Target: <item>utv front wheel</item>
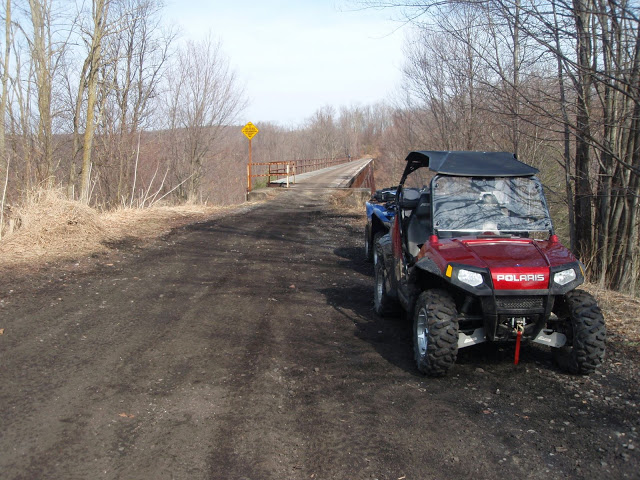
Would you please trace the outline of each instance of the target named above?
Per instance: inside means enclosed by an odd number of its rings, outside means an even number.
[[[593,372],[603,362],[605,351],[605,345],[606,329],[603,315],[595,299],[587,292],[580,290],[575,290],[566,294],[562,299],[558,299],[558,306],[554,309],[560,323],[560,331],[566,335],[567,339],[565,346],[553,349],[554,360],[563,369],[573,374],[587,375]]]
[[[374,311],[380,316],[389,316],[397,312],[398,305],[396,299],[390,296],[389,293],[390,283],[385,270],[380,247],[376,244],[376,253],[378,256],[378,260],[374,265],[375,276],[374,299]]]
[[[415,359],[418,369],[427,375],[435,377],[445,375],[456,361],[458,349],[458,323],[456,307],[452,297],[444,291],[438,290],[430,290],[424,292],[419,296],[414,309],[413,338]]]

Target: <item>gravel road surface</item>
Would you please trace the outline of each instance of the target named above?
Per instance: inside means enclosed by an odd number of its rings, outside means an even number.
[[[479,346],[461,351],[458,363],[444,379],[425,379],[413,364],[409,324],[377,317],[372,310],[373,270],[362,252],[362,216],[342,213],[327,207],[330,191],[317,184],[281,192],[275,198],[224,217],[179,229],[150,246],[120,245],[117,255],[99,257],[91,269],[74,271],[74,264],[27,277],[4,278],[0,286],[0,479],[337,479],[640,478],[638,377],[634,361],[613,345],[604,366],[591,377],[567,376],[556,369],[546,348],[524,345],[519,366],[512,365],[513,350]]]

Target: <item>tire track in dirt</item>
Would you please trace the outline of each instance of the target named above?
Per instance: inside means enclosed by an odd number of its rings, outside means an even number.
[[[87,436],[88,431],[102,438],[99,445],[107,452],[121,452],[119,438],[126,435],[118,431],[118,414],[124,412],[132,413],[133,403],[130,398],[142,395],[159,395],[173,377],[182,377],[189,368],[188,361],[171,362],[157,375],[177,327],[181,328],[182,313],[195,289],[190,277],[180,277],[184,259],[165,252],[160,256],[161,268],[145,266],[146,262],[134,265],[133,271],[142,277],[125,277],[103,278],[84,286],[80,310],[66,307],[62,310],[54,309],[52,317],[41,323],[49,331],[59,330],[57,335],[44,335],[50,343],[57,342],[48,350],[32,346],[40,337],[28,338],[20,347],[15,358],[25,349],[34,360],[13,363],[8,359],[2,363],[10,371],[19,371],[21,362],[32,377],[29,383],[30,389],[19,398],[23,403],[20,407],[31,411],[31,416],[15,415],[3,422],[10,433],[18,430],[11,427],[19,423],[21,432],[43,432],[44,452],[34,457],[28,472],[36,474],[48,472],[40,468],[48,463],[64,464],[66,460],[72,467],[87,441],[95,443],[95,439]],[[60,455],[58,441],[61,436],[69,443],[65,455]],[[17,457],[31,454],[28,449],[12,453]],[[143,419],[145,410],[138,407],[135,417]],[[103,463],[109,471],[113,459],[108,456]],[[115,433],[106,436],[98,431],[106,427]],[[5,436],[13,444],[21,445],[20,440]],[[146,281],[150,282],[140,290],[133,287]],[[56,377],[51,375],[52,368],[62,373]],[[33,363],[40,364],[41,370],[30,368]],[[161,272],[169,266],[169,278]],[[43,381],[47,378],[56,378],[56,383]],[[101,371],[102,376],[96,378],[95,371]],[[134,286],[126,287],[127,280]]]
[[[236,476],[240,478],[266,478],[276,475],[286,479],[300,469],[300,445],[304,442],[296,432],[291,417],[290,401],[296,395],[295,382],[288,377],[303,375],[311,369],[298,362],[285,361],[291,347],[291,329],[295,336],[309,334],[305,329],[295,330],[303,311],[308,309],[307,303],[299,298],[306,290],[305,278],[309,275],[309,265],[315,263],[313,247],[326,248],[318,235],[316,224],[324,212],[318,209],[316,198],[298,194],[287,196],[285,202],[277,206],[282,210],[280,219],[258,227],[250,237],[254,240],[253,247],[258,256],[252,259],[260,265],[261,281],[257,286],[267,297],[255,334],[247,346],[245,360],[238,362],[246,373],[236,374],[231,386],[235,400],[232,409],[227,415],[214,437],[225,439],[225,443],[216,447],[210,454],[209,463],[213,477]]]

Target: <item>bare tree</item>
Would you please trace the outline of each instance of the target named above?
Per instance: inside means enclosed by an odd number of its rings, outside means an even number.
[[[331,106],[326,106],[317,110],[308,121],[308,128],[311,140],[314,144],[317,155],[321,158],[329,158],[334,159],[341,155],[338,127],[335,120],[335,109]]]
[[[112,2],[108,0],[93,0],[91,12],[92,28],[87,34],[88,38],[87,44],[88,48],[86,78],[79,79],[82,82],[86,81],[87,100],[86,115],[86,121],[83,144],[82,169],[80,183],[80,200],[89,203],[91,180],[91,162],[92,146],[96,124],[95,126],[96,107],[98,96],[98,82],[100,70],[103,65],[103,44],[108,33],[109,9]]]
[[[171,47],[176,36],[175,31],[163,28],[161,24],[161,2],[157,0],[123,0],[114,6],[118,23],[117,30],[106,38],[104,53],[109,65],[103,76],[109,86],[101,96],[104,105],[97,128],[100,139],[100,147],[97,153],[101,158],[101,178],[109,187],[106,201],[131,204],[134,196],[135,160],[138,156],[141,131],[153,126],[156,98],[159,94],[160,85],[166,70]]]
[[[6,164],[6,157],[5,140],[6,126],[5,122],[8,97],[9,63],[11,52],[12,35],[11,16],[11,0],[7,0],[5,4],[5,42],[2,63],[2,90],[0,100],[0,160]]]
[[[54,65],[56,58],[52,29],[52,0],[29,0],[30,16],[32,31],[32,38],[26,35],[30,45],[37,91],[38,117],[38,133],[39,159],[37,166],[39,173],[39,180],[46,179],[49,184],[53,184],[53,149],[52,104]]]
[[[174,143],[173,159],[175,163],[175,172],[183,179],[188,178],[183,192],[186,200],[197,201],[201,193],[201,184],[207,165],[215,154],[215,146],[221,131],[233,121],[246,105],[244,93],[234,72],[230,69],[228,60],[222,52],[221,44],[209,37],[199,42],[189,41],[179,53],[178,58],[168,77],[167,115],[169,128],[172,132]]]
[[[429,141],[434,148],[440,148],[449,150],[478,148],[481,137],[480,119],[483,112],[479,107],[478,96],[482,81],[481,63],[471,43],[477,40],[473,30],[473,18],[463,14],[456,28],[463,32],[466,39],[462,42],[456,38],[447,34],[422,31],[417,35],[417,40],[408,47],[407,60],[404,73],[410,93],[419,107],[428,113],[421,119],[423,130],[431,133]]]
[[[7,187],[8,185],[10,161],[6,151],[5,139],[6,137],[6,115],[8,96],[9,64],[11,51],[10,50],[12,39],[11,14],[11,0],[7,0],[5,6],[5,42],[4,55],[2,63],[2,90],[0,100],[0,173],[3,166],[5,172],[5,181],[0,200],[0,239],[2,236],[4,225],[4,213]]]

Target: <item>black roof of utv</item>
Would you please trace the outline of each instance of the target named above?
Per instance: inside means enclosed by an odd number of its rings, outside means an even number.
[[[405,176],[418,168],[427,167],[438,174],[478,177],[508,177],[531,176],[539,173],[537,169],[519,161],[513,153],[503,152],[457,151],[413,151],[406,157],[407,165],[405,172]]]

